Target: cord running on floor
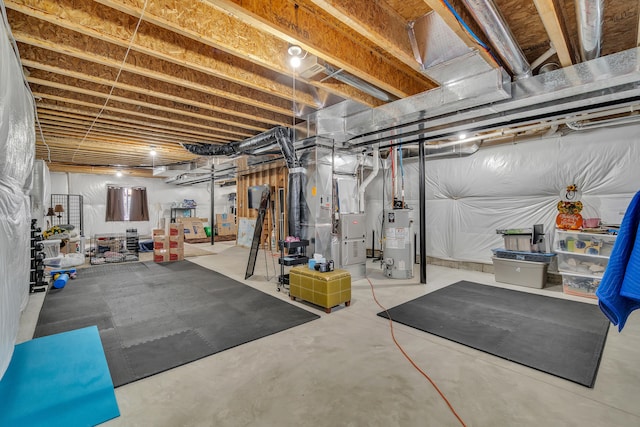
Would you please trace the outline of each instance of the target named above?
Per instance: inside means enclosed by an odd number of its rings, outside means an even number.
[[[385,307],[379,303],[375,294],[374,286],[369,278],[367,278],[371,289],[374,300],[379,307],[386,313],[389,323],[392,340],[406,359],[410,362],[412,366],[422,374],[431,384],[445,402],[453,414],[463,427],[467,427],[444,394],[430,377],[430,376],[423,371],[410,357],[396,339],[393,327],[393,322],[389,313]]]

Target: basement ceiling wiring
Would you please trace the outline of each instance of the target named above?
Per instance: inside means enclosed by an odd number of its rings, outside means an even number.
[[[141,23],[142,23],[145,11],[149,0],[145,0],[144,4],[140,13],[140,16],[130,40],[126,51],[116,76],[109,92],[105,100],[103,105],[75,150],[71,160],[75,162],[75,157],[91,131],[102,114],[111,98],[112,94],[119,79],[127,59]]]

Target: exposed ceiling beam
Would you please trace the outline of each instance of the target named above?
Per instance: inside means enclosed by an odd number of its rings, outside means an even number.
[[[214,124],[228,125],[228,129],[219,128],[222,131],[238,135],[240,139],[266,130],[267,126],[256,123],[252,124],[243,124],[244,130],[236,127],[237,123],[227,118],[219,117],[197,108],[193,108],[188,105],[150,97],[131,92],[122,92],[116,89],[110,97],[109,105],[127,104],[136,109],[143,107],[156,111],[163,111],[175,117],[182,117],[181,122],[187,121],[186,117],[194,118],[209,121]],[[87,97],[100,99],[99,105],[103,105],[108,95],[108,88],[102,92],[97,92],[95,85],[86,84],[81,81],[70,81],[59,75],[49,74],[47,80],[28,76],[29,83],[49,88],[61,90],[74,95],[69,97],[73,99],[81,99]],[[246,130],[256,131],[251,134]]]
[[[219,15],[239,17],[243,22],[278,41],[273,43],[270,54],[278,56],[281,71],[287,71],[286,54],[288,43],[299,44],[308,52],[389,93],[401,98],[423,92],[434,87],[433,83],[420,73],[407,66],[401,67],[389,60],[388,54],[356,33],[345,25],[331,24],[325,12],[306,1],[271,0],[267,3],[261,0],[204,0],[221,10]]]
[[[143,20],[165,30],[174,32],[224,52],[231,53],[261,67],[289,76],[292,71],[287,62],[287,42],[242,19],[218,9],[205,2],[196,2],[189,0],[155,0],[147,3]],[[321,83],[315,83],[319,89],[334,91],[338,96],[354,98],[367,105],[380,105],[379,101],[372,97],[356,90],[348,85],[326,86]],[[141,16],[144,0],[95,0],[98,2],[137,18]],[[382,75],[387,69],[373,72],[375,76]],[[275,7],[272,1],[268,8]]]
[[[247,87],[289,100],[293,99],[293,91],[290,84],[280,83],[274,72],[268,72],[264,68],[192,40],[163,28],[148,24],[142,24],[130,49],[155,58],[191,68]],[[42,26],[39,20],[70,30],[68,43],[82,35],[88,36],[119,48],[120,52],[115,56],[121,62],[137,22],[136,18],[128,15],[118,14],[112,9],[96,3],[83,0],[36,1],[32,0],[9,0],[5,2],[12,25],[13,31],[22,31],[28,34],[39,32],[34,27]],[[296,101],[306,105],[318,107],[312,96],[296,91]],[[85,48],[106,56],[109,52],[102,43],[93,43]],[[26,20],[19,16],[14,16],[16,12],[36,18],[36,21]],[[47,27],[47,34],[54,38],[57,31]],[[93,50],[101,47],[103,50]]]
[[[249,105],[282,114],[291,114],[292,102],[281,97],[277,97],[188,67],[169,62],[137,52],[130,52],[126,64],[121,64],[124,51],[121,47],[58,27],[54,34],[45,33],[44,27],[36,24],[39,20],[23,15],[25,21],[33,21],[33,25],[19,27],[28,27],[30,33],[14,28],[12,32],[18,42],[22,58],[29,58],[29,50],[39,48],[40,52],[45,50],[58,55],[62,55],[117,69],[122,66],[123,71],[158,80]],[[296,102],[310,108],[313,100],[308,94],[302,93]],[[318,105],[314,101],[313,108]]]
[[[176,86],[172,84],[125,72],[121,73],[117,83],[115,80],[118,70],[79,60],[65,61],[70,58],[63,55],[54,55],[50,52],[35,48],[26,49],[22,59],[22,65],[31,68],[31,76],[36,77],[43,72],[56,74],[100,85],[148,95],[161,99],[177,102],[213,112],[240,118],[233,121],[260,122],[276,126],[285,124],[290,122],[290,112],[288,115],[278,114],[260,109],[250,105],[242,104],[222,98],[205,94],[201,92]]]
[[[366,8],[361,3],[345,0],[310,0],[314,5],[328,13],[345,25],[353,29],[370,41],[380,46],[391,55],[413,69],[421,71],[420,65],[414,57],[409,39],[406,21],[384,1],[369,1]]]
[[[82,173],[89,174],[96,174],[115,175],[117,171],[121,171],[125,176],[149,178],[165,178],[163,177],[157,177],[153,176],[153,171],[149,169],[145,169],[131,168],[123,169],[111,167],[97,166],[87,166],[68,164],[57,162],[47,163],[48,168],[50,172]]]
[[[238,139],[238,135],[231,135],[221,136],[219,128],[210,126],[207,122],[194,119],[188,121],[180,120],[169,114],[162,112],[155,114],[144,108],[140,108],[133,110],[130,105],[124,104],[120,106],[111,102],[103,109],[115,117],[123,119],[129,122],[135,122],[136,118],[142,118],[153,121],[161,121],[162,125],[173,124],[177,126],[175,129],[184,129],[189,126],[192,132],[202,135],[202,141],[223,141],[230,142]],[[95,117],[102,107],[102,104],[91,102],[87,96],[82,99],[72,98],[62,91],[56,91],[50,88],[43,88],[35,87],[33,92],[37,102],[38,109],[55,109],[59,111],[80,111],[84,114],[88,114]],[[218,136],[212,137],[213,133]]]
[[[567,67],[573,64],[571,53],[570,45],[565,24],[562,18],[561,10],[557,0],[533,0],[545,28],[558,57],[562,67]]]
[[[198,142],[202,141],[206,134],[199,135],[192,132],[175,130],[170,128],[161,128],[157,127],[152,124],[140,121],[125,120],[117,117],[102,114],[96,122],[96,126],[103,126],[118,129],[122,129],[123,132],[135,132],[135,133],[156,135],[183,140]],[[93,122],[95,115],[89,115],[81,111],[69,109],[63,112],[56,109],[41,106],[38,115],[41,121],[44,118],[55,120],[64,121],[71,120],[79,122]]]

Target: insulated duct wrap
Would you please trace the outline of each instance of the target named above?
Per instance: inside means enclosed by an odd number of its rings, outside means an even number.
[[[28,193],[31,187],[33,162],[35,147],[34,107],[32,95],[25,84],[15,45],[9,38],[9,31],[4,4],[0,3],[2,18],[0,34],[0,101],[0,179],[0,257],[0,379],[4,375],[12,356],[17,336],[21,311],[25,308],[28,300],[29,280],[30,238],[30,206]]]
[[[295,167],[297,163],[290,130],[283,127],[277,127],[263,133],[247,139],[226,144],[182,144],[183,147],[191,153],[202,156],[229,156],[243,154],[251,155],[256,154],[260,154],[271,147],[282,153],[286,160],[288,167]]]

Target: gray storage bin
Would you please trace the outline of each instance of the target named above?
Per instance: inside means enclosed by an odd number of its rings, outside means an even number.
[[[524,261],[500,258],[492,257],[494,268],[495,280],[499,282],[535,288],[543,288],[546,283],[547,264],[542,262],[536,262]]]

